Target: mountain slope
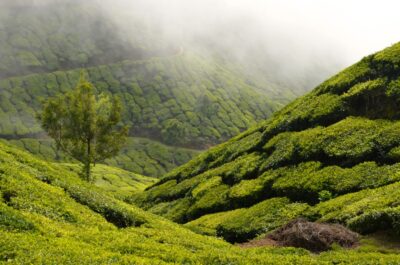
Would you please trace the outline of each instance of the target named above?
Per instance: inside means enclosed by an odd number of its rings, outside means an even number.
[[[266,72],[263,67],[257,71],[237,60],[234,54],[229,53],[227,47],[198,40],[196,44],[164,36],[160,26],[149,24],[134,12],[126,19],[117,19],[106,10],[104,2],[95,0],[82,1],[74,0],[27,0],[23,1],[4,1],[0,3],[0,109],[0,138],[17,140],[43,141],[44,135],[33,116],[40,107],[39,101],[60,92],[65,92],[76,85],[77,73],[82,69],[88,70],[90,78],[101,92],[117,94],[122,98],[126,110],[124,121],[132,126],[131,136],[148,138],[166,144],[170,154],[164,158],[147,156],[154,153],[151,148],[145,149],[140,158],[147,161],[139,166],[136,149],[144,150],[142,144],[133,146],[110,164],[122,166],[128,170],[136,170],[141,174],[159,176],[194,157],[198,152],[228,139],[265,118],[301,93],[298,86],[282,85],[282,78],[272,79],[276,64],[270,60],[259,59],[263,64],[267,61],[269,75],[260,77],[258,72]],[[227,37],[222,34],[220,44],[224,43]],[[177,146],[195,150],[178,150]],[[175,156],[186,158],[174,160]],[[295,83],[301,83],[301,77]],[[128,162],[136,165],[127,166]],[[41,151],[33,150],[35,154]],[[136,142],[141,140],[131,139]]]
[[[255,84],[250,81],[244,73],[229,66],[229,62],[218,63],[211,57],[194,53],[179,45],[172,45],[155,40],[157,32],[145,28],[140,21],[130,22],[135,30],[135,34],[127,34],[121,31],[113,21],[107,18],[100,5],[95,1],[84,2],[71,0],[53,2],[45,1],[20,3],[5,5],[0,21],[0,73],[0,90],[3,95],[0,102],[2,123],[0,134],[3,138],[35,137],[42,132],[34,118],[34,113],[40,108],[40,100],[61,92],[66,92],[75,86],[81,69],[86,70],[90,81],[94,83],[99,92],[111,93],[120,97],[123,101],[126,111],[123,121],[132,126],[132,136],[143,136],[172,145],[202,147],[217,143],[230,138],[254,123],[269,116],[273,111],[277,110],[286,99],[282,98],[285,92],[276,85],[259,82]],[[55,62],[50,61],[47,57],[53,58]],[[75,26],[79,20],[79,27]]]
[[[47,72],[113,63],[128,59],[142,59],[150,56],[172,54],[176,49],[166,48],[162,49],[161,46],[168,46],[160,42],[153,42],[150,32],[141,29],[140,23],[135,24],[134,30],[136,34],[129,35],[130,40],[120,35],[117,26],[112,23],[99,5],[94,1],[85,1],[67,0],[63,1],[10,1],[2,2],[0,13],[0,78]]]
[[[81,70],[85,70],[99,92],[110,93],[121,97],[125,109],[124,122],[132,126],[130,143],[119,157],[106,162],[144,175],[159,176],[191,159],[200,151],[228,139],[269,116],[294,96],[292,89],[267,81],[257,81],[249,76],[227,58],[222,61],[179,43],[167,43],[156,29],[146,27],[143,21],[134,18],[129,22],[130,34],[122,30],[97,1],[59,0],[61,1],[16,1],[2,4],[0,14],[0,138],[33,143],[30,148],[48,140],[33,116],[40,110],[40,101],[59,92],[64,93],[75,86]],[[153,150],[155,145],[169,150],[160,155]],[[40,149],[27,148],[34,153],[42,153]],[[145,145],[139,137],[148,139]],[[46,158],[54,158],[50,152]]]
[[[400,234],[398,223],[400,195],[397,191],[400,178],[400,132],[400,111],[398,107],[400,102],[400,43],[367,57],[323,83],[307,95],[296,100],[264,122],[201,155],[170,173],[143,193],[133,196],[132,201],[149,210],[179,222],[185,222],[202,218],[189,224],[205,232],[217,234],[231,241],[244,241],[271,230],[292,219],[301,216],[316,220],[342,223],[359,232],[368,233],[383,229],[391,229]]]
[[[74,173],[57,164],[48,163],[11,146],[0,142],[0,263],[15,264],[221,264],[278,264],[318,264],[348,263],[369,264],[373,262],[397,263],[400,258],[393,252],[383,254],[372,248],[348,251],[339,249],[317,256],[300,249],[289,248],[279,249],[268,248],[250,249],[240,249],[221,240],[196,234],[174,223],[116,199],[103,190],[83,181]]]
[[[121,98],[126,109],[124,117],[124,122],[132,126],[132,134],[136,136],[144,135],[170,144],[198,146],[202,144],[213,143],[234,135],[255,122],[268,116],[277,108],[274,103],[270,103],[267,97],[239,77],[220,66],[213,64],[195,55],[186,54],[169,57],[159,58],[143,61],[125,61],[121,63],[90,68],[87,69],[89,80],[94,83],[99,93],[110,93]],[[46,98],[60,92],[66,92],[76,85],[79,77],[80,69],[70,71],[36,75],[31,75],[0,80],[0,89],[3,95],[0,102],[2,123],[0,133],[5,138],[24,137],[41,134],[42,130],[34,118],[34,113],[40,109],[40,99]]]

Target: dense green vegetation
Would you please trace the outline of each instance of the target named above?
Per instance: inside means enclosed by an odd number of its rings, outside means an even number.
[[[369,56],[323,83],[309,94],[296,100],[264,122],[197,157],[188,163],[168,173],[158,182],[144,192],[132,196],[130,200],[148,210],[178,222],[184,223],[190,221],[187,226],[194,230],[208,234],[219,235],[232,242],[244,241],[272,230],[291,219],[302,216],[312,220],[338,222],[362,233],[369,233],[385,229],[391,229],[400,235],[399,218],[400,197],[397,191],[400,179],[400,136],[400,111],[399,107],[400,99],[400,43],[379,52]]]
[[[145,61],[125,61],[121,63],[96,67],[87,69],[89,80],[95,85],[97,92],[108,93],[120,97],[126,110],[124,114],[124,122],[132,127],[132,135],[144,135],[150,138],[159,139],[168,144],[198,146],[203,144],[217,142],[232,136],[259,120],[269,116],[276,107],[260,92],[229,72],[196,56],[187,54],[168,58],[157,58]],[[68,71],[33,75],[0,80],[0,88],[4,96],[0,101],[2,123],[0,131],[2,136],[11,138],[38,134],[42,132],[39,125],[33,118],[35,112],[40,108],[40,98],[45,98],[60,92],[65,92],[76,86],[79,78],[80,69]]]
[[[119,154],[115,158],[104,160],[105,164],[120,168],[148,176],[158,177],[163,175],[174,168],[187,162],[196,155],[200,153],[200,151],[165,145],[155,141],[144,138],[129,137],[126,143]],[[9,143],[24,149],[43,159],[54,161],[72,162],[76,162],[67,157],[61,152],[56,149],[52,140],[48,138],[41,139],[39,138],[22,138],[18,139],[8,140]]]
[[[14,147],[0,143],[0,263],[15,264],[352,264],[356,263],[361,264],[394,264],[399,262],[399,257],[394,249],[379,247],[376,242],[369,240],[361,248],[354,250],[337,249],[317,256],[301,249],[287,248],[278,249],[268,248],[242,249],[215,238],[199,235],[167,220],[120,201],[104,190],[81,180],[74,170],[68,170],[72,165],[62,165],[46,162]],[[270,207],[280,207],[288,202],[277,199]]]
[[[0,141],[0,263],[21,264],[400,264],[399,250],[376,241],[375,236],[362,238],[360,247],[348,251],[335,245],[331,251],[317,255],[302,249],[269,247],[246,249],[225,242],[242,242],[264,235],[298,217],[304,217],[310,220],[341,223],[363,235],[383,230],[400,236],[400,121],[400,44],[368,57],[318,86],[313,92],[295,101],[261,124],[256,123],[269,117],[294,95],[293,90],[258,76],[250,80],[248,74],[225,58],[217,60],[203,54],[165,43],[139,24],[133,26],[135,33],[125,37],[93,1],[41,1],[39,5],[31,5],[29,1],[15,1],[9,5],[0,4],[0,138],[6,139]],[[54,144],[45,134],[35,119],[43,99],[70,91],[77,83],[82,69],[96,88],[96,92],[115,95],[120,98],[124,106],[123,123],[132,127],[127,143],[118,155],[93,168],[94,183],[82,181],[79,177],[79,165],[55,149]],[[201,154],[200,150],[235,136],[229,141]]]
[[[141,28],[139,22],[136,26],[132,41],[123,40],[116,27],[93,1],[49,1],[41,5],[33,5],[26,1],[13,1],[1,6],[0,13],[0,77],[20,76],[32,73],[49,72],[116,62],[127,59],[142,59],[155,54],[168,54],[172,51],[159,48],[161,43],[152,41],[150,34]]]

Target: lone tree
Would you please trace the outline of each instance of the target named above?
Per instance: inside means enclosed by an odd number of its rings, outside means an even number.
[[[103,94],[95,95],[95,89],[93,85],[85,79],[84,73],[81,73],[81,77],[75,89],[64,95],[60,94],[47,100],[43,104],[43,111],[37,116],[43,128],[56,142],[56,147],[77,160],[83,163],[82,172],[82,177],[88,181],[92,181],[91,174],[91,165],[116,155],[124,143],[128,132],[128,127],[120,125],[121,119],[121,104],[118,98],[108,96]]]

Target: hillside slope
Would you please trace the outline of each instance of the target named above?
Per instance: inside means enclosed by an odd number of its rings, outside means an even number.
[[[174,53],[176,49],[167,48],[161,49],[161,44],[165,47],[164,43],[152,41],[151,33],[142,29],[139,22],[134,25],[136,34],[129,36],[129,40],[120,35],[117,26],[112,23],[99,5],[94,1],[89,0],[84,2],[75,0],[55,1],[23,1],[5,1],[1,3],[0,16],[0,78],[40,73],[113,63],[127,59],[141,59],[157,55],[164,55]]]
[[[124,199],[128,196],[132,195],[133,193],[143,191],[147,187],[154,183],[158,180],[157,178],[147,177],[139,174],[113,167],[101,164],[97,164],[96,166],[92,168],[93,180],[94,178],[93,184],[98,187],[113,195],[119,199]],[[69,163],[64,163],[62,164],[56,164],[57,166],[65,168],[65,170],[71,171],[78,175],[81,171],[81,167],[79,164]]]
[[[30,142],[28,150],[36,154],[43,154],[42,149],[34,149],[48,140],[35,119],[36,112],[40,110],[40,101],[60,92],[64,93],[76,86],[80,71],[84,70],[99,92],[108,93],[121,97],[124,108],[124,123],[131,125],[129,145],[120,156],[106,163],[139,173],[158,177],[193,158],[200,151],[228,139],[269,116],[294,97],[293,88],[288,88],[267,80],[259,81],[249,76],[227,58],[222,61],[179,43],[166,43],[159,31],[148,27],[136,17],[130,21],[129,27],[135,34],[124,32],[107,14],[98,1],[59,0],[55,1],[15,1],[1,4],[0,21],[0,138],[17,141],[21,147]],[[154,151],[154,146],[167,151],[160,155]],[[49,159],[55,158],[51,153],[45,153]],[[48,145],[43,148],[49,150]]]
[[[122,168],[126,170],[147,176],[152,176],[159,177],[178,166],[184,164],[202,151],[165,145],[157,141],[150,140],[146,138],[132,137],[128,137],[127,141],[118,155],[112,158],[104,160],[104,163],[111,166]],[[9,143],[26,150],[40,158],[50,161],[61,162],[78,162],[64,155],[61,151],[57,150],[53,140],[46,137],[39,137],[37,138],[23,138],[8,140]]]
[[[131,171],[127,171],[117,167],[108,166],[103,164],[98,164],[91,169],[94,177],[93,184],[98,187],[119,199],[123,199],[131,195],[136,192],[142,191],[147,187],[159,180],[153,177],[149,177],[138,174]],[[50,164],[54,164],[57,168],[61,168],[65,171],[72,172],[77,175],[81,172],[81,165],[76,161],[72,161],[69,163],[58,163],[47,159],[47,155],[35,155],[34,157],[38,159],[42,159],[46,161]],[[31,148],[24,146],[20,147],[18,141],[17,144],[13,141],[11,144],[14,150],[23,150]],[[45,145],[40,145],[38,149],[42,150],[44,152],[49,150],[44,149]],[[7,141],[0,139],[0,143],[5,145],[10,143]],[[31,142],[24,138],[24,142],[32,143]],[[47,148],[52,149],[46,146]]]
[[[368,233],[384,229],[393,229],[396,233],[400,233],[399,223],[400,183],[400,108],[400,43],[367,57],[323,83],[307,95],[296,100],[264,122],[199,156],[185,165],[174,170],[143,193],[133,196],[131,200],[146,209],[182,223],[201,218],[188,224],[192,228],[206,233],[219,235],[230,241],[244,241],[269,231],[300,215],[315,220],[341,223],[361,233]]]
[[[174,223],[116,199],[103,190],[83,181],[72,171],[66,170],[64,166],[48,163],[20,150],[0,142],[0,263],[15,264],[278,264],[320,264],[348,263],[369,264],[376,262],[391,264],[399,262],[399,256],[392,252],[384,254],[370,248],[349,251],[340,249],[315,256],[304,250],[291,248],[277,249],[270,248],[242,249],[215,238],[198,235]]]
[[[134,19],[129,22],[136,34],[124,34],[112,20],[107,18],[99,3],[92,1],[65,0],[54,2],[50,1],[11,3],[2,7],[0,19],[0,90],[3,96],[0,102],[0,116],[1,120],[0,135],[5,138],[35,137],[42,132],[34,118],[34,113],[40,109],[40,100],[60,92],[64,93],[76,86],[80,71],[84,69],[99,92],[111,93],[122,98],[126,111],[123,121],[132,126],[132,136],[143,136],[172,145],[196,147],[203,147],[226,140],[253,124],[269,116],[287,100],[284,95],[288,91],[287,97],[293,97],[288,88],[280,88],[277,84],[258,82],[254,85],[240,69],[230,67],[229,62],[219,63],[211,57],[187,50],[179,44],[172,45],[161,41],[162,37],[152,29],[147,29],[141,22]],[[79,27],[75,26],[79,20]]]
[[[204,144],[215,143],[232,136],[259,120],[269,116],[277,107],[276,103],[271,103],[267,97],[233,73],[196,55],[185,54],[169,57],[155,58],[144,61],[126,61],[116,64],[87,68],[88,79],[93,82],[99,93],[110,93],[120,97],[125,107],[124,122],[132,127],[131,134],[135,136],[144,136],[162,141],[167,144],[198,146]],[[61,92],[65,92],[76,86],[81,69],[65,71],[16,77],[0,80],[0,88],[2,92],[0,117],[2,121],[0,128],[0,135],[6,138],[26,137],[40,135],[42,131],[39,125],[35,120],[34,115],[40,108],[40,100]]]

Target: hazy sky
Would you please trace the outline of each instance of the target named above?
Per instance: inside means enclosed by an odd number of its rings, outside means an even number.
[[[136,17],[160,28],[158,35],[164,35],[166,39],[171,39],[175,41],[192,39],[193,43],[205,40],[230,54],[234,54],[247,65],[264,62],[265,73],[291,84],[297,84],[300,79],[305,80],[303,87],[311,88],[346,66],[353,64],[364,56],[384,48],[400,40],[400,1],[391,0],[277,0],[98,0],[101,6],[123,25],[132,17]]]
[[[325,0],[285,0],[275,1],[255,0],[253,2],[264,3],[265,9],[271,20],[286,26],[292,37],[296,41],[301,42],[303,37],[302,33],[306,33],[311,39],[316,38],[324,39],[331,42],[344,52],[350,63],[368,54],[384,48],[396,42],[400,41],[400,18],[399,14],[400,6],[400,1],[392,0],[333,0],[329,1]],[[335,51],[335,46],[331,48]]]
[[[289,42],[300,50],[307,46],[311,51],[330,50],[349,64],[368,54],[388,46],[400,40],[400,1],[392,0],[273,0],[135,0],[119,1],[112,1],[114,6],[120,5],[127,13],[136,11],[163,26],[167,33],[184,34],[188,32],[213,31],[220,26],[237,28],[240,21],[244,24],[236,31],[254,31],[259,30],[258,34],[254,34],[247,41],[264,39],[269,42],[274,38]],[[278,43],[274,49],[287,48],[284,43],[282,48]]]

